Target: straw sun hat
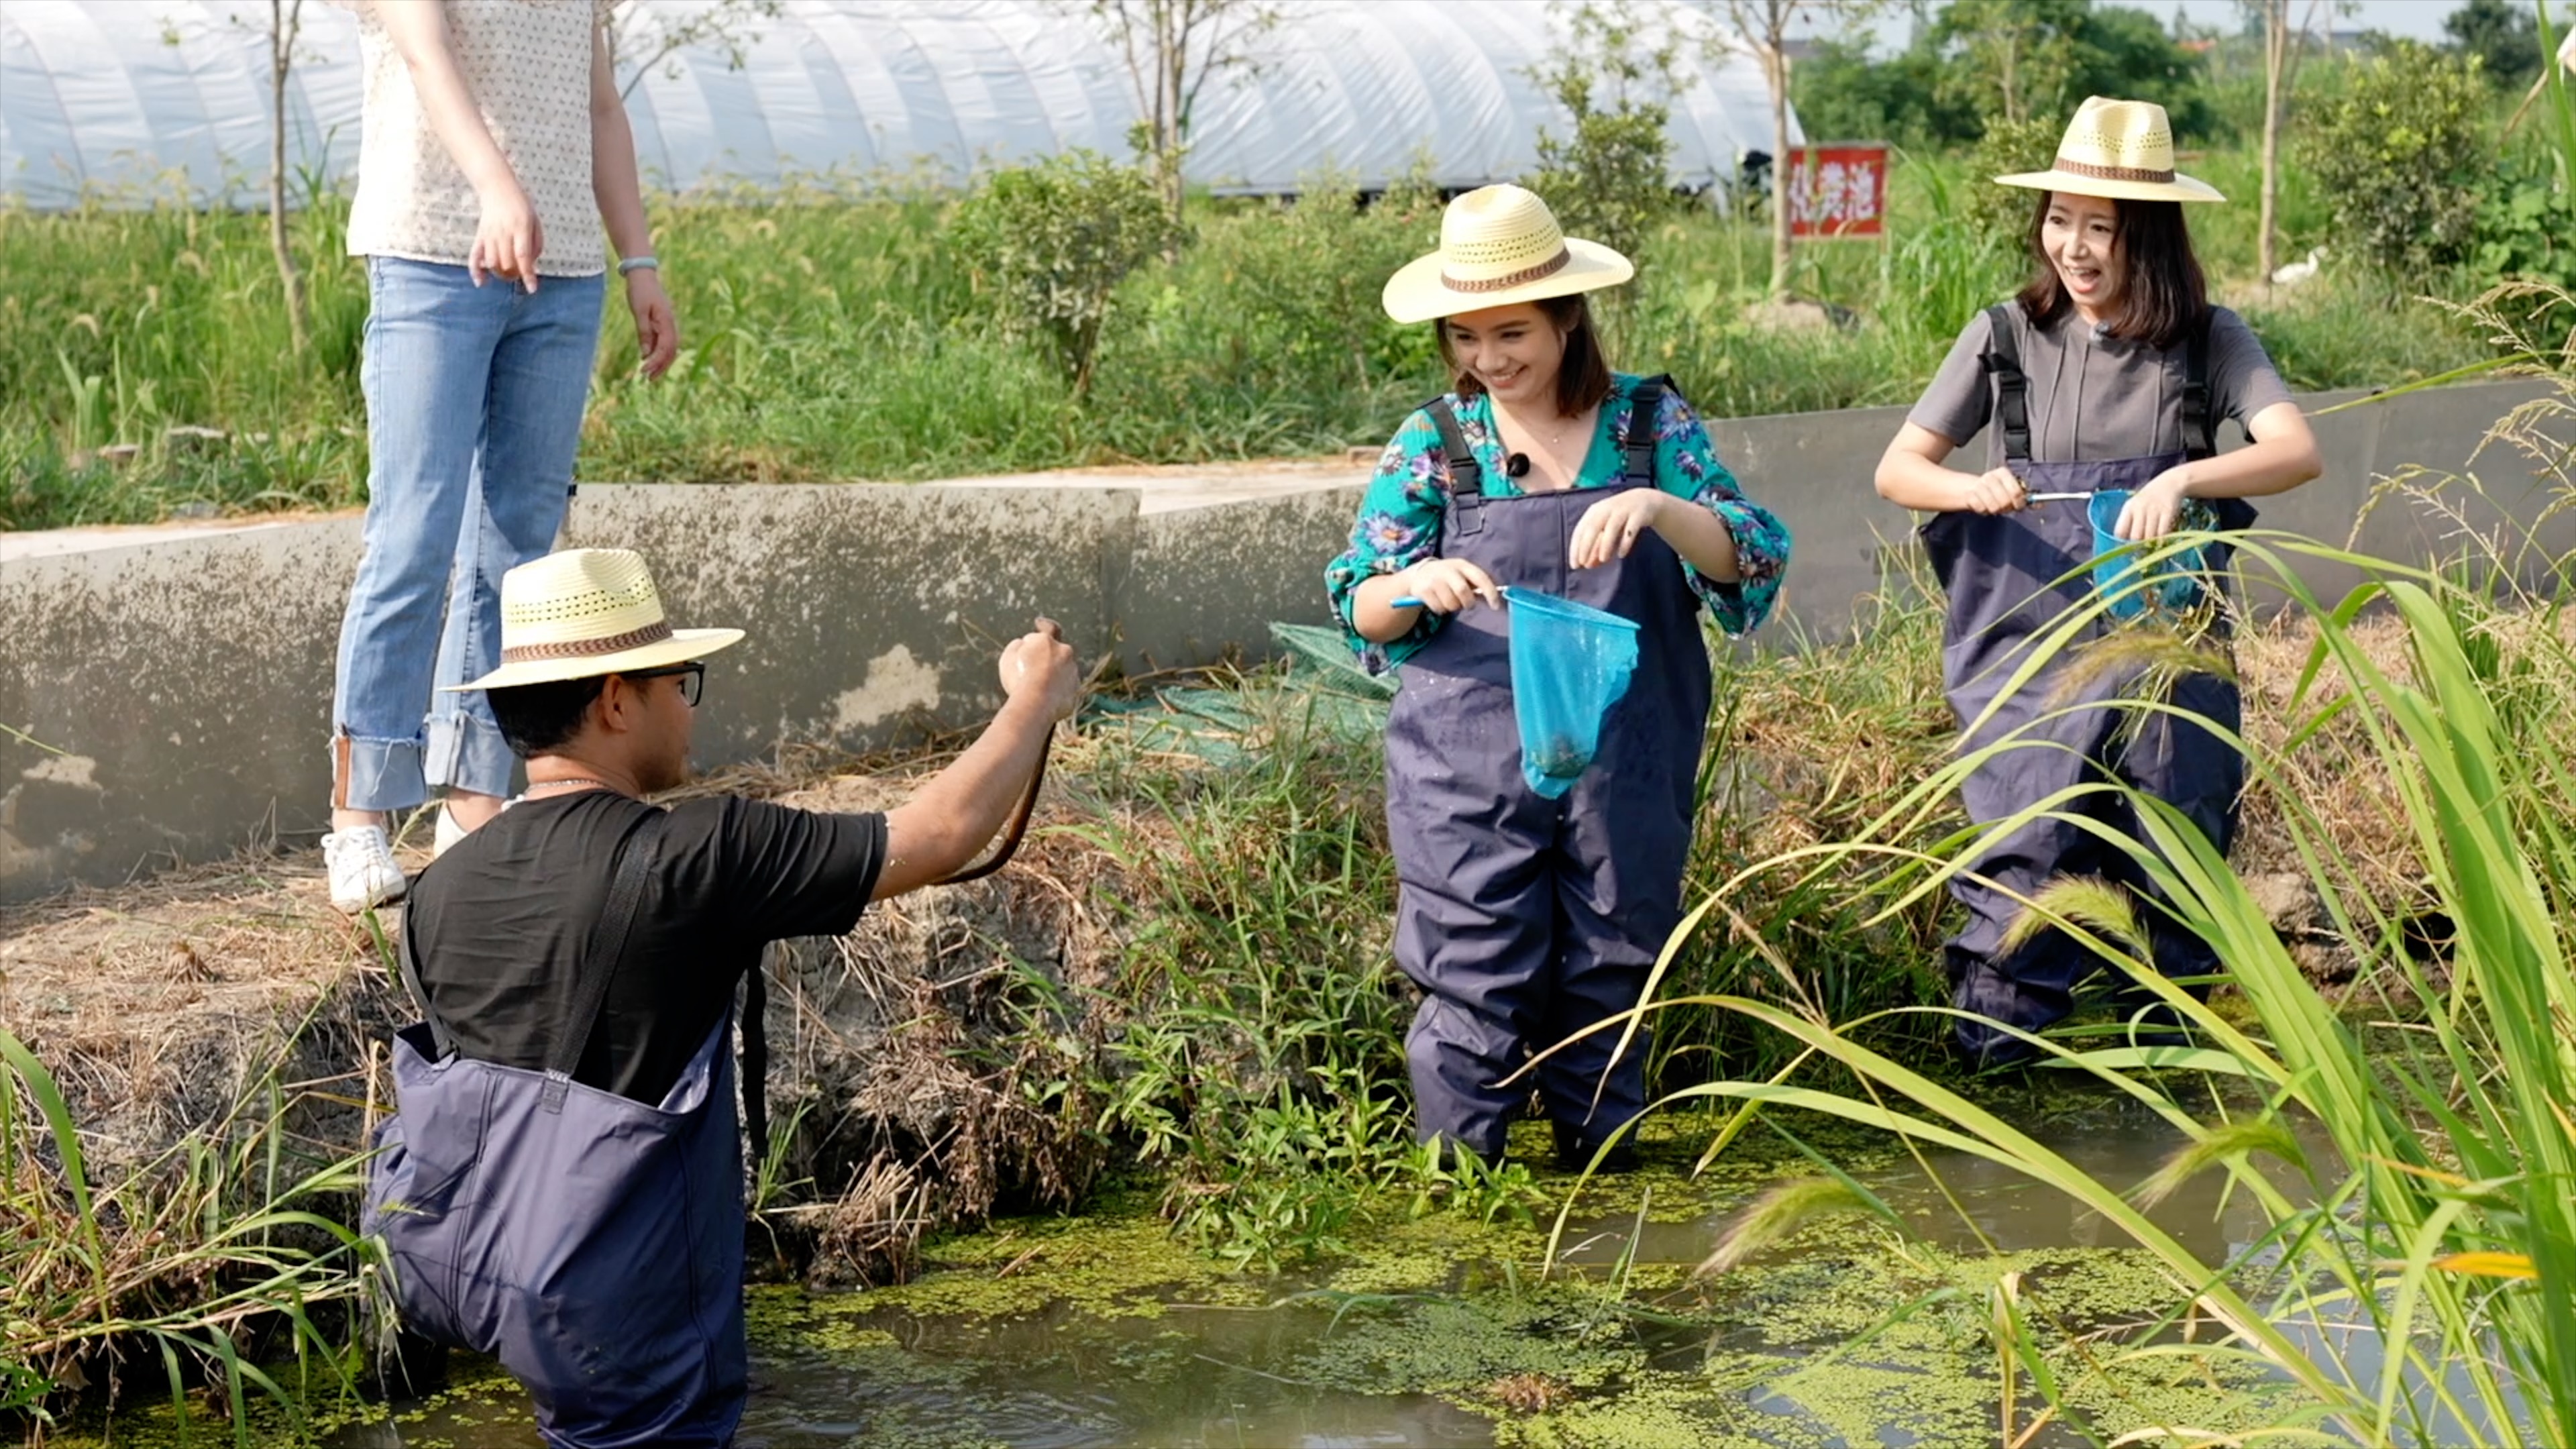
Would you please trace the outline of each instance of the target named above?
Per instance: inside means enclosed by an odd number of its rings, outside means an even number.
[[[2226,199],[2213,186],[2174,171],[2172,133],[2164,107],[2153,103],[2095,97],[2085,100],[2064,132],[2051,170],[1996,177],[1998,184],[2113,199],[2217,203]]]
[[[1618,252],[1593,242],[1565,237],[1545,202],[1525,188],[1503,183],[1465,192],[1444,209],[1440,249],[1405,265],[1387,281],[1381,298],[1386,311],[1398,323],[1415,323],[1476,310],[1574,294],[1621,284],[1633,277],[1633,264]]]
[[[630,550],[575,549],[553,553],[507,571],[501,586],[501,664],[495,671],[452,690],[481,690],[642,671],[689,662],[738,642],[745,636],[740,629],[672,629],[642,556]]]

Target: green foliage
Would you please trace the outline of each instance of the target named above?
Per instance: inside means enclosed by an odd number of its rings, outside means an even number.
[[[2001,124],[2046,123],[2052,144],[2078,102],[2095,93],[2164,104],[2181,138],[2204,139],[2221,129],[2203,64],[2145,10],[2084,0],[1951,0],[1905,51],[1876,62],[1858,41],[1827,41],[1792,71],[1794,100],[1807,133],[1820,138],[1885,139],[1911,148],[1966,145]]]
[[[1120,451],[1149,456],[1170,446],[1123,430],[1132,423],[1242,429],[1246,450],[1260,446],[1258,429],[1286,424],[1298,410],[1340,418],[1395,404],[1387,390],[1391,379],[1429,378],[1437,370],[1428,328],[1398,326],[1387,317],[1380,298],[1387,275],[1437,243],[1441,200],[1420,174],[1374,198],[1362,198],[1347,177],[1326,173],[1302,178],[1300,196],[1288,203],[1247,203],[1220,235],[1214,233],[1135,306],[1127,327],[1106,339],[1096,410]],[[1152,400],[1182,395],[1275,398],[1272,416],[1174,419]]]
[[[2475,241],[2480,193],[2495,161],[2485,122],[2492,102],[2479,65],[2401,39],[2368,60],[2345,60],[2342,91],[2319,105],[2298,132],[2298,155],[2333,204],[2337,232],[2366,257],[2406,275],[2465,261]]]
[[[1871,60],[1866,42],[1827,39],[1791,69],[1792,100],[1806,134],[1817,139],[1883,140],[1909,148],[1960,144],[1977,137],[1980,123],[1976,107],[1961,87],[1947,82],[1948,62],[1930,46],[1914,46],[1883,61]]]
[[[1969,152],[1966,164],[1969,182],[1965,209],[1978,235],[1992,237],[2019,253],[2025,249],[2025,240],[2040,193],[2026,189],[1993,184],[1995,176],[2049,170],[2066,126],[2064,116],[2036,115],[2017,121],[1989,116],[1984,134]]]
[[[2090,1175],[2014,1121],[1853,1040],[1840,1018],[1743,1000],[1699,1003],[1739,1011],[1855,1074],[1864,1090],[1849,1095],[1739,1078],[1688,1093],[1740,1103],[1746,1113],[1798,1106],[1996,1163],[2079,1202],[2161,1262],[2192,1312],[2221,1326],[2224,1361],[2275,1375],[2299,1396],[2274,1419],[2358,1444],[2469,1442],[2518,1449],[2563,1449],[2576,1417],[2576,1124],[2566,1111],[2576,1066],[2563,1025],[2576,1006],[2576,748],[2564,703],[2576,689],[2576,648],[2563,597],[2515,581],[2563,578],[2573,560],[2533,538],[2486,538],[2442,567],[2418,569],[2289,536],[2254,533],[2239,558],[2315,625],[2315,643],[2288,699],[2279,743],[2250,742],[2253,778],[2277,800],[2303,873],[2337,935],[2360,953],[2370,999],[2414,1002],[2403,1032],[2373,1038],[2309,977],[2226,857],[2174,808],[2108,783],[2141,822],[2137,839],[2112,838],[2176,922],[2211,945],[2252,1021],[2192,997],[2119,938],[2089,882],[2060,882],[2028,907],[2189,1023],[2197,1047],[2102,1045],[2070,1027],[2041,1042],[2052,1067],[2087,1074],[2159,1114],[2187,1140],[2143,1192]],[[2214,1170],[2268,1225],[2228,1261],[2202,1260],[2139,1201]],[[2556,354],[2554,387],[2497,420],[2491,452],[2576,478],[2563,424],[2576,413],[2576,353]],[[1960,832],[1890,899],[1898,910],[2037,817],[2072,819],[2099,806],[2052,799],[1983,832]],[[2474,475],[2392,480],[2383,504],[2450,519],[2485,489]],[[2314,782],[2355,776],[2376,782],[2373,819],[2330,818]],[[2367,859],[2396,840],[2420,866],[2420,895],[2377,889]],[[1935,771],[1921,786],[1924,805],[2007,750],[2048,746],[2009,738]],[[2062,1406],[2061,1390],[2038,1378],[2030,1327],[1998,1312],[1997,1346],[2034,1367],[2034,1388]],[[1821,858],[1894,846],[1917,815],[1903,810]],[[2319,565],[2357,571],[2366,581],[2339,602],[2317,597],[2302,579]],[[2423,919],[2441,921],[2441,977],[2427,967],[2420,933]],[[2104,1343],[2110,1362],[2149,1358],[2158,1346]],[[2251,1094],[2210,1091],[2202,1074],[2245,1080]],[[2056,653],[2088,622],[2078,617],[2041,647]],[[2323,1336],[2290,1331],[2305,1322],[2351,1326]],[[2331,1153],[2302,1145],[2298,1127],[2322,1134]]]
[[[9,1285],[0,1338],[0,1415],[25,1415],[40,1431],[80,1386],[109,1378],[114,1356],[144,1348],[165,1368],[173,1409],[184,1423],[188,1380],[199,1377],[228,1407],[235,1443],[252,1444],[251,1399],[261,1396],[299,1417],[301,1401],[266,1369],[286,1356],[348,1388],[352,1365],[326,1331],[327,1307],[357,1294],[365,1249],[339,1219],[356,1197],[364,1156],[316,1161],[292,1118],[307,1102],[281,1085],[287,1048],[246,1082],[231,1112],[191,1130],[164,1153],[109,1182],[93,1181],[78,1122],[56,1079],[17,1036],[0,1028],[0,1281]]]
[[[2478,58],[2495,85],[2512,90],[2527,85],[2540,69],[2543,56],[2534,12],[2526,0],[2468,0],[2443,18],[2443,31],[2449,38],[2448,48],[2461,56]]]
[[[1657,25],[1658,9],[1614,7],[1586,0],[1565,15],[1566,38],[1554,64],[1534,69],[1531,77],[1568,109],[1574,124],[1566,136],[1541,126],[1536,140],[1539,168],[1527,185],[1546,199],[1564,228],[1633,257],[1646,234],[1677,205],[1669,180],[1668,100],[1678,89],[1680,45],[1672,29]]]
[[[1181,233],[1145,172],[1078,148],[1020,167],[994,172],[955,212],[949,236],[994,315],[1017,336],[1045,338],[1077,396],[1089,391],[1095,354],[1119,284],[1153,257],[1180,244]]]
[[[2576,287],[2576,196],[2555,187],[2549,178],[2508,167],[2499,170],[2494,183],[2479,196],[2473,268],[2481,277],[2541,281]]]
[[[2050,118],[2060,129],[2084,97],[2097,94],[2152,101],[2164,106],[2180,136],[2205,134],[2212,121],[2197,62],[2149,13],[2123,6],[2097,6],[2090,0],[1950,0],[1929,30],[1925,42],[1947,61],[1935,83],[1950,102],[1983,117],[2019,121]]]

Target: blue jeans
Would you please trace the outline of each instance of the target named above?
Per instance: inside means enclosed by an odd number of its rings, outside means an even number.
[[[439,786],[501,796],[508,793],[514,763],[481,693],[435,693],[497,667],[500,575],[549,551],[565,516],[601,318],[604,276],[542,278],[535,294],[495,277],[476,288],[464,267],[377,256],[367,258],[371,299],[361,368],[372,456],[362,554],[339,639],[334,706],[334,807],[388,812],[418,806]]]

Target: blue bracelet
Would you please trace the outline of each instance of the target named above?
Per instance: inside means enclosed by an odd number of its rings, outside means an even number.
[[[658,269],[658,260],[654,255],[647,254],[639,256],[626,258],[619,261],[616,270],[622,278],[639,269]]]

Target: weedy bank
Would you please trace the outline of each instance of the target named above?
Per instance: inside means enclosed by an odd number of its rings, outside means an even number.
[[[665,481],[904,480],[1110,462],[1188,462],[1318,453],[1383,441],[1406,410],[1442,386],[1427,330],[1392,326],[1378,307],[1378,280],[1437,241],[1437,197],[1401,188],[1364,206],[1328,175],[1295,204],[1198,199],[1178,263],[1148,260],[1109,292],[1084,390],[1076,391],[1050,345],[996,327],[997,283],[961,238],[958,201],[851,190],[663,198],[656,206],[657,245],[688,343],[662,385],[636,384],[631,326],[612,295],[578,473],[583,479]],[[292,348],[263,218],[165,204],[47,216],[0,210],[0,527],[156,520],[170,513],[340,507],[362,502],[367,450],[356,370],[367,303],[362,269],[343,252],[345,199],[318,194],[292,220],[311,295],[312,345]],[[1779,316],[1757,307],[1769,279],[1764,229],[1699,210],[1675,211],[1645,239],[1634,297],[1610,317],[1621,366],[1671,373],[1706,413],[1733,416],[1895,403],[1913,398],[1967,318],[2020,282],[2019,242],[1970,199],[1986,188],[1959,157],[1906,157],[1892,177],[1890,241],[1807,245],[1795,289],[1816,304]],[[2388,386],[2479,361],[2478,339],[2419,295],[2452,282],[2339,267],[2310,287],[2268,298],[2251,286],[2241,217],[2201,223],[2222,297],[2246,308],[2295,387]],[[2293,187],[2290,232],[2324,225],[2307,194]],[[2233,177],[2243,158],[2212,158]]]

